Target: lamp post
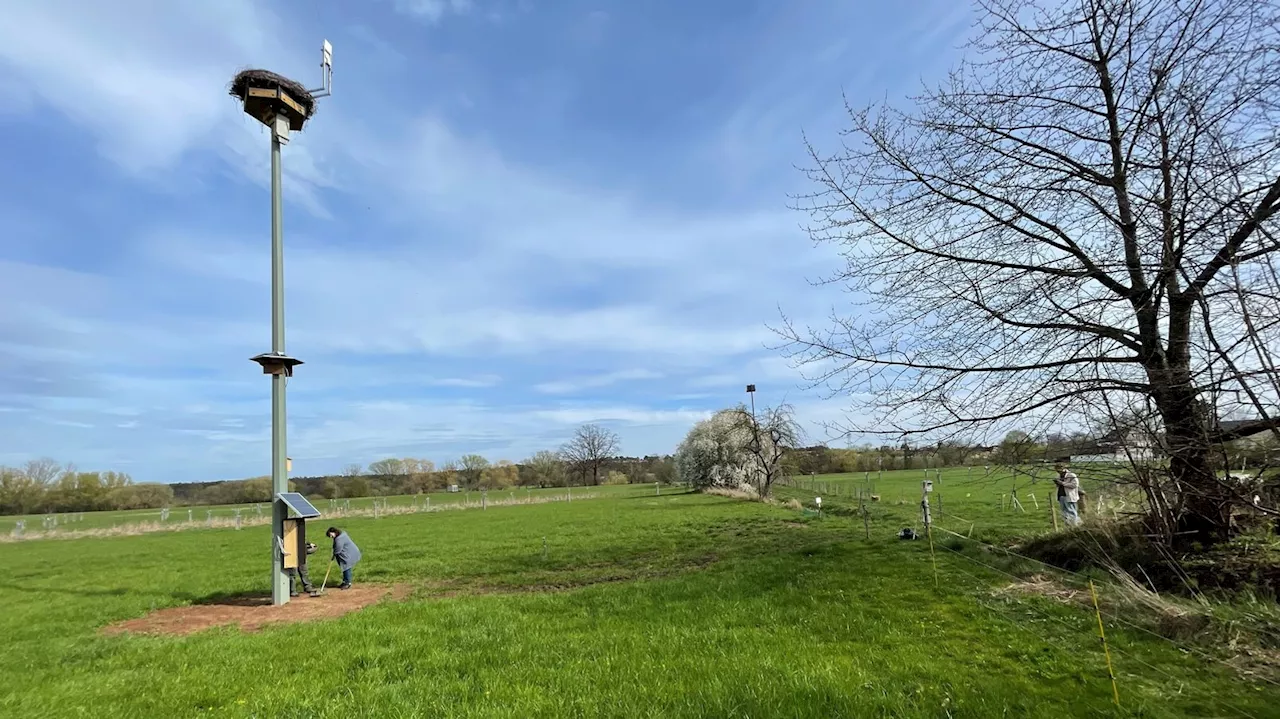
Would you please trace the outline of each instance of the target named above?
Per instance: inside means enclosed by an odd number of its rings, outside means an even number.
[[[288,509],[278,495],[288,491],[288,464],[286,434],[286,393],[287,379],[302,361],[286,354],[285,348],[281,147],[289,142],[290,132],[301,131],[305,123],[314,113],[316,99],[331,94],[331,45],[326,39],[322,45],[322,87],[311,91],[295,81],[266,70],[245,70],[235,75],[229,93],[241,101],[245,112],[268,127],[271,133],[271,243],[272,351],[250,358],[262,367],[263,373],[272,375],[272,561],[271,580],[273,605],[283,605],[289,601],[289,580],[283,569],[284,541],[284,523]]]

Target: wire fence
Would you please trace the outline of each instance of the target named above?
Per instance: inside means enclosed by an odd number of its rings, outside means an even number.
[[[239,529],[270,524],[273,519],[271,503],[263,502],[234,506],[177,508],[144,511],[41,515],[39,526],[29,517],[11,519],[10,531],[0,535],[0,544],[45,539],[73,539],[85,537],[119,536],[204,529]],[[337,521],[346,518],[372,518],[445,511],[470,510],[591,500],[612,495],[670,493],[687,489],[679,485],[632,484],[626,485],[537,489],[482,490],[465,492],[317,500],[314,504],[323,511],[326,519]]]
[[[1049,483],[993,480],[992,484],[1004,483],[994,496],[972,497],[973,482],[958,482],[941,472],[919,474],[921,482],[935,482],[932,493],[920,488],[913,502],[901,481],[877,482],[876,471],[832,481],[809,476],[785,480],[781,486],[806,499],[809,513],[842,516],[853,520],[852,533],[870,539],[883,536],[886,521],[896,529],[924,525],[927,557],[938,591],[954,593],[960,590],[982,605],[981,596],[993,596],[993,580],[1010,580],[1009,589],[1028,585],[1028,576],[997,565],[1000,560],[1024,562],[1072,594],[1053,601],[1053,612],[1031,591],[1015,599],[1018,610],[1067,630],[1066,637],[1077,637],[1073,646],[1063,637],[1038,632],[1020,619],[986,604],[1000,617],[1057,649],[1074,654],[1090,643],[1097,647],[1098,669],[1110,668],[1112,656],[1123,670],[1118,680],[1117,703],[1123,703],[1124,684],[1151,681],[1154,676],[1175,683],[1162,689],[1181,693],[1186,680],[1141,656],[1138,639],[1163,646],[1176,656],[1196,662],[1195,671],[1211,666],[1237,677],[1245,676],[1269,687],[1280,688],[1280,681],[1262,672],[1252,672],[1205,647],[1160,634],[1135,616],[1144,610],[1124,601],[1128,596],[1146,597],[1159,606],[1174,606],[1168,599],[1121,574],[1072,571],[984,539],[983,534],[1024,536],[1028,526],[1043,534],[1061,529],[1067,520]],[[1134,499],[1119,491],[1096,493],[1087,515],[1091,522],[1114,521],[1137,511]],[[964,518],[944,510],[947,505],[938,483],[945,485],[958,504],[982,512],[982,518]],[[1243,717],[1255,716],[1237,703],[1217,697],[1213,700]],[[1092,604],[1087,600],[1095,582],[1109,601]],[[1280,635],[1262,625],[1250,629],[1280,640]],[[958,572],[972,581],[960,588],[950,573]],[[946,583],[938,581],[939,567],[948,574]]]

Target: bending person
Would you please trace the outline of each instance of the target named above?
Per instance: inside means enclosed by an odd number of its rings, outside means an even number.
[[[350,589],[352,582],[352,570],[361,558],[361,552],[349,535],[336,527],[330,527],[325,533],[333,542],[333,558],[341,569],[343,580],[338,589]]]

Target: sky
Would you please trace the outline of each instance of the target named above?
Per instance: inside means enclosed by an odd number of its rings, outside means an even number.
[[[231,76],[246,67],[265,67],[317,87],[321,38],[334,44],[333,93],[283,151],[287,352],[305,361],[288,384],[289,450],[295,476],[315,476],[394,455],[446,461],[471,453],[515,461],[562,443],[584,422],[615,430],[627,456],[672,452],[694,422],[745,399],[744,385],[756,383],[758,404],[791,403],[813,442],[828,441],[823,426],[847,413],[850,402],[811,386],[776,347],[779,312],[813,324],[850,302],[838,289],[811,284],[839,266],[835,249],[811,243],[788,196],[812,189],[803,172],[806,136],[820,148],[837,149],[845,105],[903,98],[954,64],[971,19],[967,4],[949,0],[623,2],[616,0],[372,0],[366,2],[227,0],[0,0],[0,333],[0,466],[47,456],[85,468],[126,471],[138,482],[202,481],[268,474],[270,458],[270,381],[249,358],[270,349],[270,135],[226,93]]]

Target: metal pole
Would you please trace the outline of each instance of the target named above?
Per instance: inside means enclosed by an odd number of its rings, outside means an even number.
[[[271,136],[271,195],[272,343],[272,351],[277,355],[285,352],[282,199],[281,174],[281,145],[278,133],[273,126]],[[273,494],[287,492],[286,449],[286,397],[285,374],[272,374],[272,480]],[[283,542],[286,507],[276,499],[273,503],[272,526],[272,605],[283,605],[289,601],[289,582],[283,570],[283,559],[279,550]]]

